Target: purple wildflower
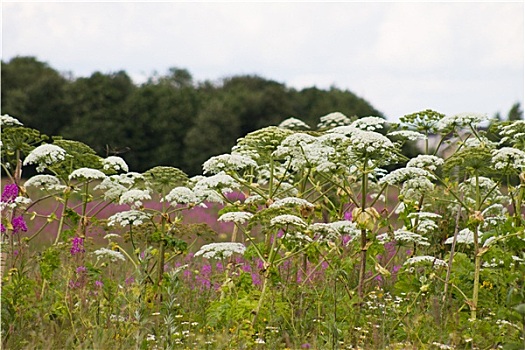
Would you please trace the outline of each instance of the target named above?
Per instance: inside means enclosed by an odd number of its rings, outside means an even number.
[[[205,276],[210,276],[212,271],[212,266],[209,264],[204,264],[201,268],[201,274]]]
[[[262,284],[261,278],[259,274],[252,272],[251,275],[252,280],[252,284],[258,286]]]
[[[392,268],[392,274],[396,274],[401,268],[401,265],[394,265]]]
[[[69,280],[69,284],[68,282],[69,288],[71,288],[72,289],[81,287],[81,283],[77,281]]]
[[[350,211],[348,211],[344,213],[344,219],[348,221],[352,221],[352,212]]]
[[[103,287],[103,282],[99,280],[96,280],[94,284],[95,284],[95,286],[100,288]]]
[[[7,184],[4,188],[4,189],[1,196],[1,201],[5,203],[13,203],[18,195],[19,191],[18,185],[14,184]]]
[[[301,345],[301,348],[306,349],[310,349],[311,347],[311,345],[309,343],[305,343]]]
[[[6,228],[3,224],[0,223],[0,231],[1,233],[5,233],[7,229]]]
[[[76,272],[79,276],[80,275],[86,272],[87,270],[85,266],[80,266],[76,268]]]
[[[23,217],[24,216],[17,216],[12,219],[13,230],[12,234],[16,234],[20,232],[21,231],[27,232],[28,229],[25,221]]]
[[[352,239],[352,236],[350,235],[343,235],[341,236],[342,240],[342,245],[346,247]]]
[[[84,245],[84,239],[80,237],[75,237],[72,242],[72,246],[70,250],[71,255],[74,255],[79,253],[83,253],[85,252]]]
[[[241,271],[247,272],[251,272],[251,267],[248,263],[244,263],[241,268],[243,270]]]

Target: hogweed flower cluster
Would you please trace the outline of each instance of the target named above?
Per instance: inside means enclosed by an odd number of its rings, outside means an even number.
[[[293,117],[289,117],[291,118],[286,119],[279,124],[278,127],[293,130],[299,130],[310,129],[310,127],[305,123],[303,121]]]
[[[234,212],[228,212],[221,215],[218,219],[218,221],[229,222],[233,222],[237,224],[243,224],[250,220],[253,216],[253,214],[248,212],[241,212],[238,211]]]
[[[75,170],[69,175],[69,179],[71,180],[76,179],[81,181],[85,181],[102,180],[106,178],[106,175],[101,171],[97,169],[87,168],[80,168]]]
[[[66,151],[62,148],[58,146],[51,144],[42,144],[31,151],[24,160],[23,165],[27,165],[36,164],[37,166],[36,170],[39,172],[43,172],[47,168],[61,161],[65,160],[66,155]]]
[[[207,259],[214,258],[226,258],[230,257],[234,253],[243,255],[247,247],[240,243],[226,242],[224,243],[212,243],[204,245],[195,253],[195,256],[202,256]]]
[[[126,173],[130,170],[126,162],[121,157],[115,156],[110,156],[102,160],[103,168],[104,170],[109,171],[113,171],[117,172],[121,171]]]
[[[0,126],[4,127],[7,126],[22,126],[23,124],[17,119],[7,114],[3,115],[0,115]]]
[[[37,189],[42,189],[46,191],[62,191],[68,187],[61,183],[60,179],[53,175],[42,174],[40,175],[36,175],[30,178],[24,183],[24,187],[33,187]]]
[[[121,261],[125,261],[126,260],[123,254],[117,251],[108,249],[106,248],[101,248],[95,251],[92,253],[96,256],[97,260],[104,259],[108,259],[112,262],[115,262],[119,260]]]
[[[108,218],[108,226],[112,226],[119,225],[125,227],[131,225],[141,225],[146,221],[150,219],[150,215],[142,211],[136,210],[130,210],[128,211],[119,212],[113,215]]]

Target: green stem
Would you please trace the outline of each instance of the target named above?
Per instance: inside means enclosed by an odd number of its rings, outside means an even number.
[[[360,264],[359,273],[358,292],[358,296],[361,301],[364,295],[365,269],[366,271],[367,245],[367,231],[364,227],[361,230],[361,239]],[[365,211],[366,207],[366,200],[367,182],[368,178],[366,170],[366,164],[367,160],[365,157],[362,177],[361,192],[361,213],[358,215],[367,215]]]
[[[87,224],[87,216],[86,218],[88,200],[89,196],[89,181],[85,181],[87,182],[84,185],[84,197],[82,205],[82,212],[79,224],[79,233],[83,236],[85,236]]]
[[[475,255],[474,259],[475,263],[474,280],[472,300],[472,304],[470,305],[471,311],[471,319],[475,320],[477,316],[477,309],[479,293],[479,284],[481,264],[481,259],[482,255],[480,251],[479,242],[479,225],[476,225],[474,232],[474,253]],[[476,210],[479,211],[481,207],[481,197],[479,185],[479,177],[477,172],[475,176],[476,182]]]
[[[57,245],[60,238],[60,234],[62,231],[65,218],[65,214],[67,209],[67,206],[69,198],[69,193],[68,191],[65,195],[64,202],[59,223],[55,240],[53,244],[53,245]],[[69,191],[69,190],[70,189],[66,190]]]
[[[482,254],[480,254],[479,247],[478,236],[479,234],[477,226],[474,231],[474,242],[475,260],[474,283],[473,289],[472,304],[470,305],[471,311],[471,319],[475,321],[477,314],[477,309],[479,293],[479,282],[480,278],[481,260]]]
[[[252,326],[254,326],[257,320],[258,315],[263,304],[266,292],[268,280],[268,276],[272,269],[277,253],[276,246],[278,238],[277,237],[277,233],[275,233],[273,241],[270,250],[268,260],[266,266],[264,266],[265,270],[263,274],[263,285],[260,297],[259,298],[258,304],[256,308],[253,313]]]

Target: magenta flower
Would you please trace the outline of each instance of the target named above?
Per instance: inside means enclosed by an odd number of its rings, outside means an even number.
[[[98,280],[96,280],[94,284],[95,284],[95,286],[100,288],[103,287],[103,282]]]
[[[15,184],[7,184],[4,188],[4,189],[1,196],[1,201],[5,203],[13,203],[18,195],[19,193],[19,189],[17,185]]]
[[[252,284],[258,286],[262,284],[261,276],[259,274],[252,272],[251,275],[252,280]]]
[[[343,235],[341,236],[342,240],[342,244],[343,246],[347,246],[352,239],[353,237],[349,235]]]
[[[6,228],[3,224],[0,223],[0,231],[1,233],[5,233],[7,229]]]
[[[76,273],[79,275],[81,275],[87,271],[86,267],[84,266],[79,266],[78,268],[77,266]]]
[[[25,221],[23,217],[21,216],[16,216],[18,217],[14,217],[12,221],[13,229],[13,230],[12,234],[16,234],[20,232],[21,231],[27,232],[28,229]]]
[[[75,255],[79,253],[83,253],[85,252],[84,245],[84,239],[80,237],[75,237],[72,242],[72,246],[70,250],[71,255]]]

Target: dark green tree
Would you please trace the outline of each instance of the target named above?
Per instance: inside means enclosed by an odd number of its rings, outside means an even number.
[[[523,118],[523,111],[519,102],[516,102],[511,108],[508,113],[508,120],[511,121],[518,120],[522,120]]]
[[[125,109],[128,100],[136,88],[126,72],[121,71],[116,73],[106,74],[95,72],[90,77],[77,79],[71,85],[68,91],[70,122],[60,130],[60,135],[68,139],[77,140],[90,146],[99,154],[105,156],[108,148],[122,148],[128,146],[129,142],[128,137],[125,132],[125,125],[134,123]]]
[[[236,107],[235,102],[225,96],[219,96],[210,100],[201,109],[196,118],[193,126],[188,132],[185,137],[185,172],[191,175],[202,173],[201,164],[212,156],[230,152],[237,139],[241,134],[241,120],[235,112]]]
[[[186,70],[172,68],[169,75],[152,80],[138,88],[128,101],[127,114],[134,122],[128,123],[124,126],[128,146],[131,150],[125,157],[130,167],[138,171],[142,171],[158,165],[185,168],[185,148],[184,139],[188,132],[194,124],[199,109],[200,101],[198,92],[193,86],[193,79]]]
[[[322,90],[314,87],[306,88],[299,91],[293,91],[291,98],[294,104],[294,114],[300,119],[315,128],[318,123],[320,117],[332,112],[340,112],[349,117],[354,116],[362,117],[367,116],[376,116],[383,117],[383,114],[377,110],[365,100],[359,97],[347,90],[343,90],[333,87],[328,90]]]
[[[67,88],[70,82],[47,64],[38,60],[34,57],[14,57],[10,61],[1,63],[2,78],[1,83],[1,105],[2,113],[14,116],[27,126],[38,130],[44,134],[53,135],[58,133],[62,126],[70,122],[70,114],[68,113],[70,106],[66,100]]]

